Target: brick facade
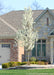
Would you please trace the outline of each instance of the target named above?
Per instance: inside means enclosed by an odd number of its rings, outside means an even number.
[[[18,42],[18,60],[19,62],[23,62],[24,60],[24,47],[22,46],[22,42],[20,42],[22,41]]]
[[[22,60],[22,55],[24,55],[24,48],[17,45],[19,44],[13,39],[0,39],[0,43],[3,44],[1,43],[6,44],[4,43],[10,44],[10,61],[15,61],[22,62],[23,58]],[[15,42],[16,42],[16,43],[15,44]]]

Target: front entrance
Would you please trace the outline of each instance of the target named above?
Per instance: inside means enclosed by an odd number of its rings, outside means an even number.
[[[54,29],[52,29],[49,34],[50,42],[50,61],[52,65],[54,62]]]
[[[53,42],[53,64],[54,62],[54,40]]]
[[[50,61],[52,65],[54,62],[54,38],[51,38],[50,41]]]

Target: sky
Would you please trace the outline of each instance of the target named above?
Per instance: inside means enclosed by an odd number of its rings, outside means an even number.
[[[31,7],[33,2],[36,1],[34,0],[0,0],[0,5],[2,2],[2,4],[4,8],[2,11],[2,14],[4,11],[4,13],[14,10],[24,10],[25,7],[29,7],[30,6]],[[54,9],[54,0],[36,0],[37,1],[40,6],[44,8],[44,9],[48,7],[50,9]],[[6,9],[5,10],[5,8],[6,8]]]

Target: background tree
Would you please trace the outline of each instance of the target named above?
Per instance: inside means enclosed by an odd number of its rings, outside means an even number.
[[[5,6],[4,2],[1,0],[0,1],[0,15],[7,13],[14,9],[13,7],[12,9],[12,7],[8,5],[9,6]]]
[[[4,13],[2,11],[4,8],[3,4],[0,2],[0,13]]]
[[[41,7],[37,1],[38,0],[35,0],[32,4],[31,8],[32,6],[32,10],[39,10],[44,8],[42,7]]]
[[[25,9],[25,12],[23,16],[22,25],[23,29],[19,30],[18,31],[16,38],[16,40],[18,40],[19,42],[19,40],[23,41],[22,45],[24,46],[26,51],[27,51],[28,55],[28,63],[29,61],[29,54],[32,49],[33,49],[35,43],[35,39],[37,42],[38,38],[38,34],[36,30],[35,32],[33,26],[34,21],[33,23],[32,13],[33,15],[31,8],[27,8],[29,9]]]

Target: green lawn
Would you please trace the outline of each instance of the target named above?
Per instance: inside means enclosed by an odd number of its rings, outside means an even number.
[[[33,69],[31,70],[0,70],[0,75],[54,75],[54,69]]]

